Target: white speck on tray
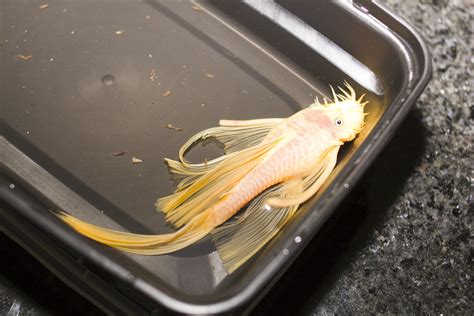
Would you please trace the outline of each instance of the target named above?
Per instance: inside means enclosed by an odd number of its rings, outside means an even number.
[[[134,164],[138,164],[143,162],[144,161],[140,159],[135,157],[132,157],[132,163]]]

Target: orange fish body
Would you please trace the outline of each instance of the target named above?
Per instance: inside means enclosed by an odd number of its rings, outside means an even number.
[[[220,127],[211,128],[194,135],[179,151],[179,161],[166,159],[171,172],[182,178],[174,194],[160,199],[156,202],[157,209],[165,213],[167,221],[179,229],[173,233],[161,235],[142,235],[109,230],[84,222],[65,213],[58,214],[61,218],[79,232],[101,243],[129,252],[147,255],[165,254],[179,250],[196,242],[208,234],[212,235],[225,268],[230,274],[249,259],[277,234],[296,212],[299,206],[315,194],[330,174],[336,164],[338,151],[343,142],[352,140],[363,127],[364,117],[362,98],[356,99],[354,90],[346,83],[349,93],[341,89],[343,94],[336,94],[333,89],[334,103],[321,104],[317,102],[285,119],[262,119],[243,121],[220,120]],[[191,164],[183,156],[194,142],[213,137],[224,144],[225,155],[205,163]],[[248,203],[245,212],[234,220],[228,221]]]

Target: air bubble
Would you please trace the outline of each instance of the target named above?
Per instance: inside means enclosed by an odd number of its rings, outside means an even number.
[[[300,236],[296,236],[294,240],[296,244],[297,243],[299,243],[303,240],[302,239]]]
[[[285,248],[283,251],[283,255],[288,255],[289,254],[289,250]]]
[[[102,83],[107,86],[110,86],[114,84],[115,82],[115,78],[111,74],[107,74],[102,77]]]
[[[10,184],[9,187],[10,189],[14,189],[15,187],[15,185],[14,184]]]
[[[350,185],[349,183],[344,183],[343,187],[347,189],[351,186]]]
[[[264,204],[264,209],[268,211],[272,210],[271,206],[267,204]]]

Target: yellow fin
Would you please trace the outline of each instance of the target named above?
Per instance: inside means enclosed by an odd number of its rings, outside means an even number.
[[[210,208],[208,212],[204,212],[195,217],[185,226],[174,233],[158,235],[150,235],[136,234],[108,229],[85,222],[65,213],[60,212],[56,215],[78,232],[87,237],[103,244],[109,246],[128,252],[145,255],[155,255],[164,254],[180,250],[198,241],[209,233],[213,228],[208,225],[208,216],[213,212]]]
[[[314,195],[321,187],[330,175],[336,164],[338,151],[341,146],[335,146],[326,153],[318,162],[312,172],[308,175],[299,179],[290,180],[283,186],[279,193],[279,196],[270,197],[264,202],[273,207],[285,207],[302,204]]]
[[[259,144],[270,131],[273,128],[285,119],[278,119],[273,118],[269,119],[263,119],[239,121],[223,120],[220,121],[220,127],[209,128],[194,135],[179,149],[179,160],[185,165],[189,164],[184,157],[187,150],[195,143],[200,140],[205,140],[212,137],[224,144],[224,149],[226,154],[242,150],[253,146]]]
[[[166,215],[166,220],[177,227],[184,225],[195,216],[216,202],[233,188],[236,183],[241,179],[260,162],[265,154],[275,146],[281,140],[278,138],[275,140],[244,149],[224,156],[210,169],[200,174],[190,174],[188,178],[185,178],[186,184],[173,194],[169,196],[158,199],[156,205],[157,209],[162,210]],[[185,166],[178,172],[186,172]],[[173,162],[173,168],[178,169],[178,168]]]
[[[227,272],[231,273],[237,269],[248,260],[276,235],[287,222],[291,219],[298,209],[298,205],[281,208],[269,208],[264,202],[268,197],[277,194],[278,190],[281,189],[281,184],[267,190],[258,197],[248,206],[243,215],[239,216],[236,220],[225,224],[213,230],[211,233],[220,257]]]
[[[297,211],[298,207],[316,193],[332,171],[336,163],[339,145],[328,151],[320,160],[310,174],[275,186],[265,191],[250,204],[242,216],[213,230],[211,233],[224,266],[229,273],[233,272],[248,260],[276,235]]]

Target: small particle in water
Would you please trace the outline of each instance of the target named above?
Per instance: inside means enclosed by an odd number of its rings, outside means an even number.
[[[20,54],[16,56],[17,58],[18,59],[24,61],[26,61],[32,58],[34,56],[30,55],[24,55]]]
[[[202,11],[201,8],[196,5],[193,5],[192,8],[193,10],[198,11]]]
[[[52,57],[48,60],[51,62],[54,61],[54,57]]]
[[[21,87],[24,89],[27,87],[24,85]]]
[[[201,107],[205,107],[205,104],[203,103],[202,102]]]
[[[15,187],[15,185],[14,184],[10,184],[9,187],[10,189],[14,189]]]
[[[26,131],[26,134],[29,135],[30,133],[30,131]]]
[[[207,73],[204,75],[208,78],[212,78],[211,79],[216,77],[212,74],[208,73]]]
[[[179,131],[183,131],[183,128],[180,128],[173,125],[169,123],[167,124],[161,125],[164,127],[172,130]]]
[[[350,184],[348,183],[344,183],[343,187],[344,185],[344,188],[348,189],[350,186]]]
[[[153,57],[152,54],[148,54],[148,57],[151,58]]]
[[[144,19],[148,19],[152,18],[148,15],[144,17],[146,18]]]
[[[110,155],[116,157],[125,155],[126,152],[124,151],[116,151],[118,152],[114,152],[110,153]]]
[[[267,204],[265,204],[264,207],[264,209],[268,211],[272,210],[271,206]]]
[[[126,31],[124,30],[118,30],[114,33],[117,35],[120,35],[124,33]]]
[[[283,253],[284,255],[288,255],[289,254],[289,250],[285,248],[284,250],[283,248]]]
[[[297,243],[299,243],[303,240],[302,239],[300,236],[296,236],[294,240],[296,244]]]
[[[149,77],[153,82],[157,77],[157,73],[156,69],[152,69],[149,75]]]
[[[75,34],[75,31],[72,31],[69,33],[74,34]]]
[[[166,97],[170,95],[171,95],[171,91],[169,90],[167,90],[164,94],[163,92],[163,96]]]
[[[45,9],[49,7],[49,4],[43,4],[39,6],[40,11],[41,10]]]
[[[24,33],[28,33],[28,30],[26,29],[25,28]]]
[[[144,161],[140,159],[135,157],[132,157],[132,164],[138,164],[143,162]]]

